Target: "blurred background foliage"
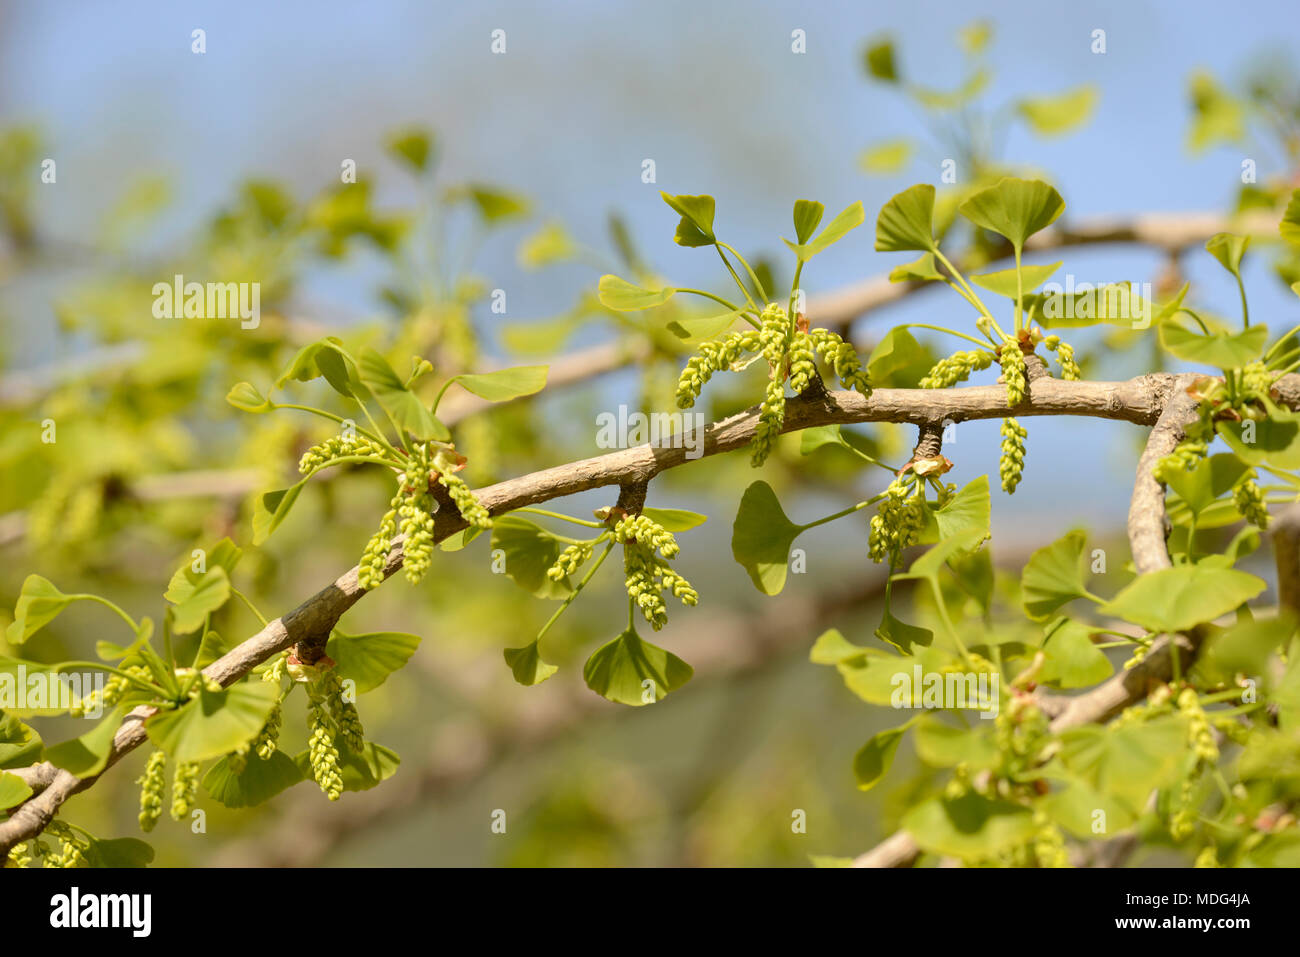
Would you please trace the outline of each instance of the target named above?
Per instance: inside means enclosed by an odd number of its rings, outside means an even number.
[[[940,194],[945,225],[963,196],[1009,172],[1050,176],[1076,215],[1165,209],[1274,212],[1300,179],[1300,85],[1285,58],[1256,55],[1297,26],[1265,11],[1187,26],[1184,5],[1115,5],[1107,18],[1109,53],[1088,53],[1091,19],[1019,5],[1001,21],[975,21],[950,1],[880,19],[846,8],[577,4],[546,13],[498,3],[461,10],[382,9],[364,26],[350,6],[282,4],[273,12],[135,3],[114,16],[84,4],[79,18],[21,2],[0,10],[5,83],[0,110],[0,626],[28,572],[156,616],[167,579],[193,550],[228,536],[247,546],[252,495],[289,484],[301,452],[332,433],[313,419],[245,416],[223,401],[233,382],[269,383],[301,346],[327,333],[381,350],[398,367],[420,354],[444,376],[604,348],[628,360],[625,369],[465,417],[452,430],[475,486],[595,453],[595,414],[619,406],[666,411],[686,344],[669,330],[676,305],[644,315],[607,312],[593,295],[601,272],[711,287],[715,269],[670,244],[673,219],[656,192],[715,192],[728,233],[779,282],[790,278],[779,242],[795,196],[878,205],[911,181],[937,182],[952,158],[958,182]],[[651,503],[707,512],[709,524],[684,536],[680,567],[704,596],[700,609],[675,614],[662,642],[698,668],[695,682],[655,709],[627,709],[593,696],[580,682],[584,654],[620,628],[623,593],[607,586],[585,596],[547,641],[561,674],[534,689],[516,686],[499,652],[527,641],[554,609],[491,571],[487,537],[439,558],[418,589],[393,580],[344,618],[346,631],[413,631],[424,639],[412,663],[360,703],[368,733],[403,754],[402,770],[381,788],[331,805],[302,784],[257,811],[229,812],[207,800],[207,834],[166,822],[151,836],[161,864],[780,865],[863,850],[891,831],[926,772],[905,752],[893,783],[864,795],[853,788],[852,753],[894,717],[861,705],[833,672],[807,663],[810,642],[827,626],[865,642],[878,616],[880,573],[865,557],[866,516],[807,535],[808,569],[777,599],[759,597],[729,553],[730,523],[751,469],[739,454],[672,471],[654,484]],[[1028,549],[1085,520],[1120,553],[1135,435],[1074,420],[1031,428],[1028,473],[1014,504],[995,493],[993,553],[1011,583]],[[247,550],[238,583],[266,613],[282,614],[354,563],[389,494],[377,473],[354,469],[313,484],[272,542]],[[835,448],[804,457],[788,437],[763,472],[795,519],[808,520],[879,489],[857,459]],[[151,287],[173,277],[261,283],[261,322],[154,319]],[[140,755],[132,755],[68,812],[96,833],[133,835]],[[1169,281],[1167,259],[1148,250],[1067,252],[1067,268],[1091,280]],[[804,282],[822,294],[887,269],[864,228],[819,261]],[[119,640],[93,611],[73,608],[23,650],[40,661],[83,656],[96,639]],[[1150,369],[1151,352],[1117,355],[1126,334],[1093,333],[1076,341],[1087,374],[1119,377]],[[1263,314],[1280,302],[1300,264],[1265,252],[1253,258],[1252,304]],[[997,425],[969,424],[953,449],[958,484],[994,467]],[[924,294],[854,323],[853,338],[868,351],[886,322],[950,320]],[[712,388],[701,410],[717,419],[758,396],[755,370]],[[849,430],[886,460],[905,460],[911,431],[885,426]],[[1236,292],[1202,263],[1183,264],[1210,305],[1232,306]],[[258,630],[252,614],[231,602],[213,626],[233,641]],[[972,264],[998,255],[986,233],[952,237]],[[877,384],[913,385],[937,350],[926,357]],[[603,492],[561,504],[573,515],[612,503]],[[333,407],[319,381],[295,389],[299,401]],[[489,31],[507,29],[507,55],[489,55]],[[1241,156],[1258,160],[1258,182],[1240,185]],[[191,28],[207,29],[208,54],[189,52]],[[51,741],[75,730],[66,718],[41,725]],[[791,53],[791,30],[806,30],[808,53]],[[344,160],[356,161],[357,183],[338,182]],[[643,158],[656,160],[657,183],[642,183]],[[44,159],[56,160],[56,183],[39,180]],[[40,441],[45,419],[57,423],[57,443]],[[490,830],[496,809],[507,812],[506,834]]]

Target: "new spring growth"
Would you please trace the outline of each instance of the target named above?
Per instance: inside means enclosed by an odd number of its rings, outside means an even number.
[[[1007,406],[1013,408],[1023,402],[1026,394],[1026,363],[1024,353],[1016,340],[1007,338],[999,350],[999,360],[1003,370],[1002,377],[1007,390]]]
[[[856,350],[838,335],[826,329],[809,329],[802,316],[791,317],[780,304],[770,303],[761,312],[759,329],[731,333],[701,344],[698,354],[689,359],[678,381],[676,392],[677,406],[683,409],[692,407],[712,375],[722,369],[738,371],[748,366],[745,353],[757,353],[765,359],[769,374],[752,448],[751,463],[756,467],[765,462],[784,423],[786,397],[785,382],[789,378],[791,389],[797,394],[804,392],[817,376],[816,359],[819,355],[845,387],[870,396],[870,384]]]
[[[1188,742],[1195,756],[1195,762],[1183,781],[1175,802],[1176,809],[1170,818],[1169,831],[1172,838],[1181,841],[1193,833],[1198,817],[1198,810],[1195,800],[1196,787],[1202,771],[1217,764],[1220,754],[1209,719],[1200,703],[1195,689],[1187,686],[1177,695],[1176,706],[1179,713],[1187,720]]]
[[[173,820],[182,820],[188,816],[196,798],[200,775],[200,764],[191,762],[183,762],[176,766],[172,784],[172,802],[170,813]]]
[[[1265,503],[1264,494],[1256,482],[1257,473],[1251,468],[1244,479],[1233,490],[1234,505],[1245,520],[1261,529],[1267,529],[1269,521],[1269,514]]]
[[[1025,454],[1025,441],[1028,431],[1014,418],[1009,417],[1004,419],[1001,428],[1001,447],[999,469],[1002,489],[1008,494],[1013,494],[1022,478]]]
[[[1076,381],[1081,378],[1081,371],[1075,359],[1073,347],[1062,341],[1058,335],[1049,335],[1043,341],[1046,348],[1050,351],[1056,352],[1063,379],[1067,380]]]
[[[974,371],[988,369],[995,357],[992,352],[982,350],[958,351],[935,364],[919,382],[919,388],[936,389],[946,388],[968,379]]]
[[[672,533],[645,515],[623,515],[613,527],[613,539],[624,546],[625,587],[629,596],[655,631],[660,630],[667,622],[667,612],[662,593],[668,592],[689,607],[698,604],[698,594],[686,579],[671,568],[667,561],[678,554],[679,548]]]
[[[140,806],[138,820],[141,830],[147,833],[153,830],[161,816],[163,808],[163,797],[166,781],[165,776],[166,754],[160,750],[154,750],[149,758],[143,776],[136,782],[141,785]]]
[[[443,487],[465,520],[473,527],[490,528],[492,523],[488,512],[477,500],[465,482],[455,474],[467,461],[451,445],[434,441],[413,447],[407,468],[397,475],[397,489],[377,531],[368,542],[359,561],[358,584],[367,591],[382,583],[388,554],[398,533],[405,537],[403,566],[407,580],[414,584],[422,579],[430,564],[435,540],[435,516],[440,506],[432,491],[437,484]]]
[[[915,460],[908,464],[888,486],[870,523],[868,544],[869,554],[873,561],[897,564],[900,552],[915,543],[926,523],[926,498],[925,489],[927,482],[935,487],[937,494],[936,506],[941,507],[956,493],[955,485],[943,483],[939,478],[953,466],[943,455]]]
[[[102,707],[112,707],[130,687],[130,681],[122,675],[113,674],[108,677],[103,688],[94,690],[74,704],[69,712],[71,717],[80,718],[95,713]],[[132,665],[122,668],[126,673],[145,681],[151,680],[151,673],[148,668],[142,665]]]
[[[313,778],[322,792],[331,801],[339,801],[343,790],[339,753],[335,741],[335,728],[327,712],[326,696],[317,682],[307,684],[309,743],[309,763]]]
[[[60,854],[56,857],[46,857],[46,867],[67,868],[90,867],[84,852],[90,848],[90,841],[79,834],[66,822],[56,819],[47,826],[46,833],[60,841]]]

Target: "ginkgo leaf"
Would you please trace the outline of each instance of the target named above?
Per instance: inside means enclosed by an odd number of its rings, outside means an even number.
[[[1080,530],[1073,530],[1055,542],[1034,552],[1025,566],[1021,578],[1021,593],[1025,612],[1031,619],[1044,620],[1068,602],[1090,595],[1085,583],[1084,554],[1086,546],[1086,534]]]
[[[1039,180],[1029,180],[1007,177],[997,183],[970,196],[959,205],[958,211],[977,226],[1004,236],[1016,250],[1022,250],[1027,238],[1054,222],[1066,208],[1062,197],[1052,186]]]
[[[690,680],[693,674],[691,666],[669,652],[641,639],[634,629],[629,629],[593,653],[584,667],[584,679],[589,688],[609,700],[632,706],[640,706],[655,703]]]
[[[1066,133],[1087,122],[1097,102],[1098,94],[1096,88],[1090,85],[1084,85],[1057,95],[1022,99],[1017,105],[1017,111],[1039,135],[1054,136]]]
[[[552,676],[558,671],[558,667],[543,660],[540,653],[539,640],[535,640],[522,647],[504,649],[503,654],[506,664],[510,667],[516,681],[525,686],[530,686],[538,684]]]
[[[971,280],[981,287],[1014,301],[1018,296],[1017,277],[1017,270],[1013,268],[996,272],[969,276]],[[1062,266],[1063,260],[1050,265],[1023,265],[1021,271],[1023,287],[1019,290],[1021,295],[1029,294],[1049,279]]]
[[[637,311],[655,307],[667,302],[677,291],[669,286],[658,290],[646,290],[615,275],[607,274],[601,277],[598,286],[599,302],[606,307],[618,311]]]
[[[842,238],[849,232],[864,222],[865,214],[862,203],[859,201],[852,204],[835,217],[816,237],[805,243],[796,244],[783,239],[784,244],[795,253],[799,262],[806,262],[814,256]]]
[[[1240,279],[1241,262],[1250,242],[1250,237],[1223,232],[1219,232],[1206,241],[1205,247],[1225,269]]]
[[[672,195],[661,191],[661,197],[681,217],[673,240],[680,245],[694,247],[713,244],[717,241],[713,231],[715,211],[715,198],[708,195]]]
[[[7,627],[5,637],[10,644],[21,645],[37,631],[56,617],[75,597],[61,592],[48,580],[38,575],[29,575],[24,581],[14,612],[14,619]]]
[[[770,485],[761,480],[751,484],[744,493],[733,525],[732,552],[734,559],[745,568],[756,588],[767,595],[777,595],[783,588],[787,577],[790,546],[803,528],[788,519]]]
[[[867,741],[854,756],[853,768],[858,788],[862,790],[869,790],[881,781],[891,766],[902,738],[913,723],[909,722],[899,727],[879,732]]]
[[[882,208],[878,217],[875,247],[876,251],[906,251],[935,252],[938,247],[933,235],[935,188],[928,184],[917,184],[891,198]]]
[[[1232,569],[1210,568],[1200,565],[1183,565],[1148,573],[1140,576],[1099,609],[1100,614],[1114,616],[1139,625],[1152,632],[1177,632],[1214,619],[1232,611],[1264,590],[1267,584],[1258,577]]]
[[[545,365],[513,367],[486,373],[463,374],[455,376],[452,380],[473,394],[492,402],[504,402],[516,398],[537,393],[545,387],[549,367]]]

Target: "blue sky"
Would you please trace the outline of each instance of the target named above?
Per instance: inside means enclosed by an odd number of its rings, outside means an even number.
[[[676,283],[713,284],[715,261],[670,243],[674,219],[656,191],[714,193],[720,230],[738,247],[779,252],[794,197],[821,198],[833,211],[861,198],[870,213],[910,182],[938,178],[932,155],[900,177],[870,179],[857,170],[857,153],[873,140],[924,132],[907,104],[889,89],[865,82],[859,62],[865,40],[885,31],[896,35],[904,71],[934,87],[961,79],[955,32],[978,16],[994,22],[992,102],[1093,82],[1102,94],[1093,124],[1074,136],[1046,142],[1017,133],[1004,144],[1005,159],[1049,170],[1074,216],[1134,210],[1222,209],[1237,187],[1242,152],[1223,148],[1194,158],[1185,151],[1188,72],[1201,66],[1231,80],[1262,53],[1295,50],[1300,20],[1292,3],[1122,2],[1082,4],[917,2],[913,3],[573,2],[546,5],[517,3],[42,3],[19,0],[0,11],[0,123],[33,118],[46,126],[59,164],[59,188],[40,193],[42,223],[56,236],[74,236],[92,227],[119,190],[141,175],[170,175],[177,198],[156,243],[184,234],[248,175],[280,177],[303,195],[334,179],[345,156],[379,175],[383,203],[409,203],[410,186],[382,155],[382,134],[400,124],[427,123],[441,136],[444,180],[488,179],[529,193],[541,215],[560,217],[583,240],[603,246],[605,216],[614,208],[626,214],[643,249]],[[517,228],[486,243],[477,268],[510,291],[510,318],[545,317],[567,306],[592,274],[578,266],[525,274],[514,263]],[[871,229],[863,228],[822,256],[804,274],[809,290],[827,289],[887,269],[900,258],[872,252]],[[1114,426],[1081,421],[1041,444],[1060,453],[1097,442],[1097,464],[1072,473],[1082,496],[1107,469]],[[1109,249],[1067,257],[1066,269],[1085,279],[1148,278],[1155,257]],[[373,309],[368,277],[347,273],[312,291],[313,302],[345,312]],[[1254,312],[1298,313],[1260,264],[1251,273]],[[944,319],[960,303],[941,296],[924,298],[889,317]],[[1191,271],[1228,308],[1233,294],[1204,254]],[[506,30],[507,54],[495,57],[488,48],[492,29]],[[641,183],[642,159],[656,160],[658,183]],[[1090,52],[1092,30],[1106,30],[1107,54]],[[206,30],[207,54],[189,50],[194,28]],[[804,29],[808,53],[791,54],[790,35]]]

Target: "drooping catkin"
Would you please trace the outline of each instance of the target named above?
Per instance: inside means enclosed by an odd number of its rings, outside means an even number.
[[[1013,494],[1022,477],[1025,455],[1025,441],[1027,437],[1027,430],[1014,418],[1009,417],[1004,419],[1001,428],[1001,450],[999,468],[1002,489],[1009,494]]]

